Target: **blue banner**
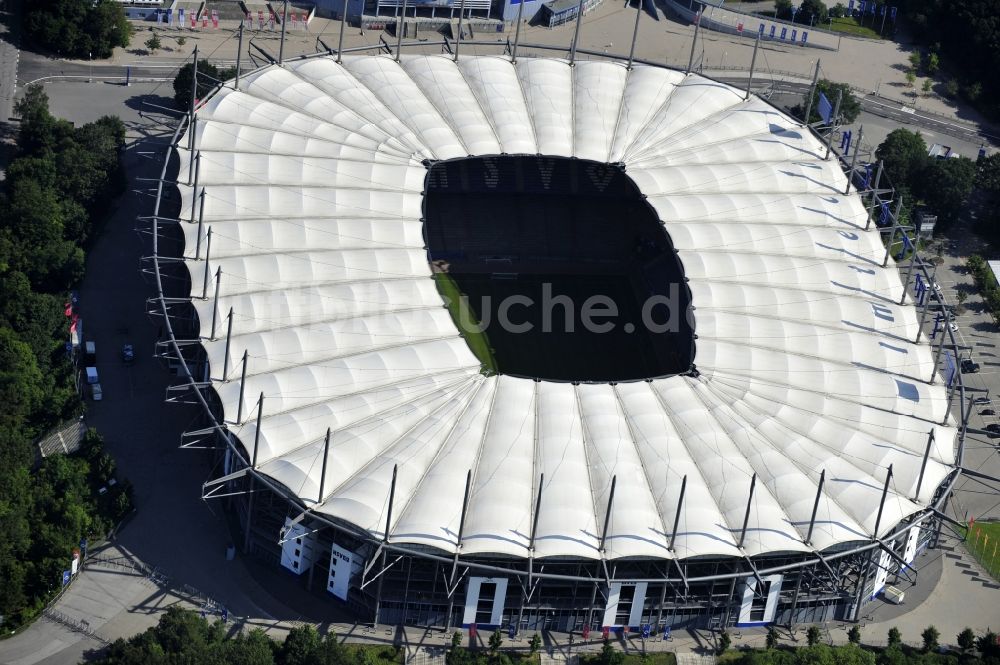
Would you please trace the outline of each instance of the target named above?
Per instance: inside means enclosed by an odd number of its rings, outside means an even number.
[[[855,3],[855,0],[848,0],[848,6],[847,8],[849,12],[853,12]]]
[[[869,3],[869,13],[873,15],[876,13],[876,3],[873,1]]]
[[[864,14],[866,7],[866,1],[864,0],[859,0],[858,7],[860,14]]]
[[[776,26],[772,24],[770,27],[769,38],[773,40],[775,37],[776,30]]]
[[[808,32],[803,30],[801,38],[801,42],[803,45],[807,42]]]
[[[903,236],[903,245],[905,250],[913,249],[913,245],[906,233],[904,231]]]
[[[889,206],[887,202],[882,202],[880,205],[880,215],[879,224],[883,225],[887,224],[890,219],[890,213]]]
[[[780,40],[785,40],[786,38],[787,32],[787,28],[783,27],[782,27],[780,35]]]
[[[764,34],[765,24],[761,23],[759,27],[758,33],[762,38]]]
[[[832,106],[829,100],[822,91],[819,94],[819,98],[817,110],[819,114],[826,124],[830,124],[832,118],[833,110]]]
[[[881,7],[880,14],[881,16],[885,16],[886,14],[887,7],[886,5],[882,5]]]
[[[892,21],[895,22],[896,20],[897,11],[897,7],[893,6],[890,10],[890,16]]]
[[[65,586],[69,584],[71,576],[71,571],[65,569],[62,574],[62,586]]]
[[[797,30],[792,28],[790,41],[794,43],[797,39]]]

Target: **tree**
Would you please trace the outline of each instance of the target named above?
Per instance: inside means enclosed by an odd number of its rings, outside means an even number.
[[[911,70],[918,70],[921,64],[922,57],[918,51],[912,51],[908,57]]]
[[[773,626],[769,626],[767,630],[766,637],[766,646],[768,649],[772,649],[776,647],[778,642],[778,636],[777,631]]]
[[[605,639],[602,646],[598,659],[599,665],[621,665],[624,661],[624,654],[613,647],[609,639]]]
[[[802,0],[799,11],[796,15],[796,21],[808,25],[818,25],[828,22],[829,18],[829,13],[826,5],[820,0]]]
[[[940,636],[940,632],[932,624],[924,630],[921,635],[923,643],[923,648],[924,652],[932,652],[937,650]]]
[[[721,654],[728,650],[731,644],[731,637],[727,631],[723,630],[719,635],[717,651],[718,654]]]
[[[931,79],[925,79],[922,84],[922,90],[925,95],[929,95],[931,93],[933,82]]]
[[[939,69],[940,63],[940,59],[937,53],[931,52],[928,56],[926,66],[926,70],[929,75],[934,75]]]
[[[818,109],[820,93],[824,94],[832,106],[836,105],[838,94],[842,96],[839,111],[841,118],[845,123],[850,124],[856,120],[861,111],[861,105],[847,84],[833,82],[826,79],[820,79],[817,84],[810,115],[810,122],[816,122],[821,120]],[[808,99],[808,92],[803,99],[803,103],[792,110],[794,114],[800,117],[804,114],[804,106]]]
[[[451,643],[452,648],[456,648],[460,647],[463,639],[463,634],[460,630],[455,630],[452,636]]]
[[[847,7],[843,3],[839,2],[833,7],[829,9],[829,16],[833,18],[842,18],[847,15]]]
[[[310,665],[317,661],[321,645],[320,637],[314,627],[309,625],[293,628],[288,634],[278,654],[278,661],[284,665]]]
[[[807,630],[807,643],[810,647],[819,644],[821,637],[821,632],[818,626],[812,625]]]
[[[883,161],[885,171],[894,185],[899,186],[909,186],[916,181],[919,174],[923,169],[928,160],[926,143],[920,133],[901,128],[892,131],[876,150],[876,157]]]
[[[974,648],[975,644],[975,634],[972,629],[967,627],[957,635],[956,641],[958,645],[964,652],[968,652]]]
[[[775,13],[775,17],[781,19],[790,17],[792,12],[792,0],[775,0],[774,5]]]
[[[540,649],[542,645],[542,641],[540,635],[536,632],[532,637],[529,643],[529,651],[532,656],[536,654]]]
[[[176,40],[177,45],[183,47],[186,43],[186,37],[182,36],[178,36]]]
[[[501,632],[498,628],[493,631],[489,638],[488,644],[490,653],[494,656],[496,655],[503,643],[503,640]]]
[[[120,4],[112,0],[35,0],[25,5],[24,30],[28,40],[37,46],[64,56],[79,58],[107,58],[111,56],[114,48],[127,46],[132,34],[132,29]]]
[[[941,222],[950,223],[958,219],[966,208],[968,199],[972,191],[976,177],[976,164],[971,160],[963,157],[947,159],[927,159],[919,175],[918,184],[923,199],[938,217]]]
[[[889,629],[887,636],[888,638],[888,646],[901,645],[901,634],[898,628],[893,627]]]
[[[855,644],[860,644],[861,640],[861,636],[860,629],[857,625],[853,625],[848,632],[848,639],[850,643]]]
[[[162,44],[157,33],[154,32],[149,39],[145,40],[144,44],[148,51],[153,54],[162,47]]]
[[[220,70],[206,60],[198,60],[198,75],[197,98],[204,99],[219,83],[235,76],[235,68]],[[190,108],[193,68],[192,64],[188,63],[179,69],[173,83],[175,103],[179,109],[186,111]]]
[[[913,87],[916,79],[916,76],[913,70],[908,70],[905,75],[906,82],[909,87]]]

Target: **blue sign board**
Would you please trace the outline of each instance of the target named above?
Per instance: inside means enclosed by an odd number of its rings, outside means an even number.
[[[62,586],[65,586],[69,584],[71,577],[71,571],[65,569],[62,574]]]

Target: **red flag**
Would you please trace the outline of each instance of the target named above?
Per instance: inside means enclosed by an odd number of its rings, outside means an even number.
[[[64,305],[64,313],[67,317],[71,316],[73,312],[73,308],[72,303],[68,302],[67,301]]]
[[[474,622],[473,624],[470,624],[469,628],[469,632],[470,638],[476,638],[477,626]]]
[[[190,27],[192,28],[196,28],[196,22],[197,18],[196,16],[196,12],[192,11],[191,13],[190,11]]]
[[[219,24],[219,18],[217,10],[213,9],[211,19],[212,17],[213,28],[218,30]]]
[[[203,28],[207,28],[208,24],[208,15],[205,11],[202,15],[202,26]]]
[[[610,634],[610,627],[608,626],[603,626],[602,629],[602,638],[604,639],[608,639]]]

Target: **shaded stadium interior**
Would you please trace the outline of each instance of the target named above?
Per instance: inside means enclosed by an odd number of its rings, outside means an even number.
[[[690,299],[681,264],[662,222],[621,166],[571,158],[503,155],[441,161],[429,164],[424,195],[424,231],[430,261],[436,270],[447,272],[468,300],[494,351],[500,373],[554,381],[631,381],[690,372],[694,356],[693,331],[688,314]]]

